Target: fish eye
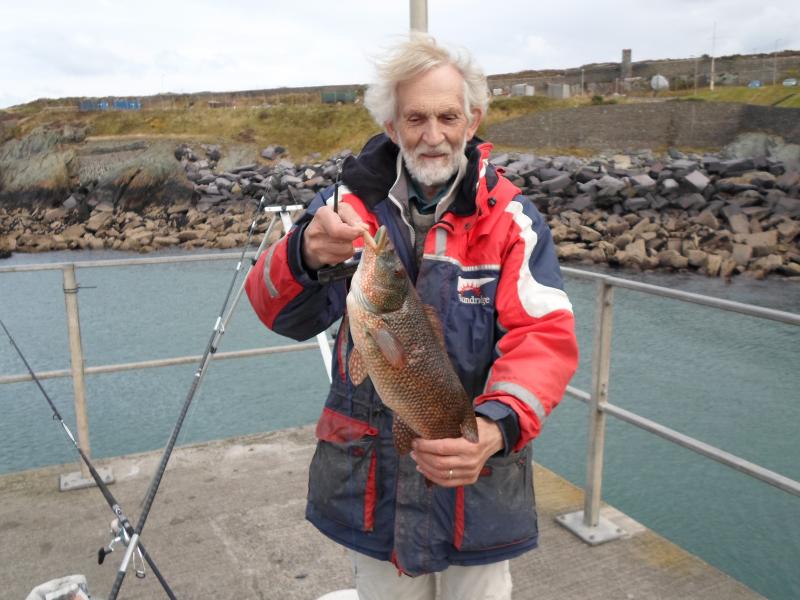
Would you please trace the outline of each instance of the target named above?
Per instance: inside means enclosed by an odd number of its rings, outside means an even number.
[[[394,270],[394,274],[395,278],[401,278],[405,276],[405,272],[404,268],[400,267]]]

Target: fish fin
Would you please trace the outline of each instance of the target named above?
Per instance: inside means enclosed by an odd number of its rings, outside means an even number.
[[[433,306],[425,304],[423,308],[429,322],[436,338],[442,348],[446,350],[443,326],[437,310]]]
[[[360,385],[367,377],[368,373],[364,362],[357,348],[353,348],[351,352],[348,364],[348,367],[350,379],[355,386]]]
[[[393,368],[399,369],[406,365],[406,355],[402,345],[392,332],[385,328],[381,328],[370,332],[371,335],[384,357]]]
[[[400,455],[404,455],[411,451],[412,442],[415,438],[419,437],[416,432],[395,413],[393,416],[393,423],[392,428],[394,443],[395,447]]]
[[[469,407],[464,419],[460,425],[460,429],[463,437],[469,441],[475,443],[479,442],[478,434],[477,421],[472,407]]]

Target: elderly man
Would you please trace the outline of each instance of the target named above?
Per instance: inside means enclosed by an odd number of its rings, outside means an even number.
[[[447,351],[478,415],[479,442],[464,439],[415,440],[410,455],[400,456],[392,444],[392,411],[382,404],[369,379],[354,386],[347,367],[353,344],[347,325],[340,327],[335,346],[331,387],[317,429],[318,444],[310,469],[307,518],[323,533],[351,550],[360,599],[434,599],[438,585],[441,599],[511,598],[508,560],[538,546],[530,444],[557,403],[578,363],[572,307],[564,292],[550,231],[534,205],[489,162],[490,146],[474,136],[489,103],[485,77],[468,55],[452,53],[427,36],[416,34],[390,51],[378,65],[379,81],[368,89],[364,103],[386,132],[370,139],[358,157],[344,163],[338,211],[332,210],[332,187],[318,195],[291,231],[264,255],[248,277],[247,293],[260,319],[275,332],[300,340],[310,338],[343,316],[348,285],[344,280],[320,283],[317,270],[349,259],[362,243],[361,232],[384,225],[423,302],[433,307],[442,321]]]

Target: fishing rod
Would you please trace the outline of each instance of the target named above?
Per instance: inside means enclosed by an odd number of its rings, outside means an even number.
[[[115,600],[126,575],[128,565],[139,542],[139,538],[144,527],[148,516],[187,413],[203,379],[211,359],[216,352],[229,320],[244,290],[247,274],[229,308],[228,307],[235,284],[242,267],[247,249],[250,244],[257,225],[258,216],[263,207],[264,212],[286,213],[290,210],[297,210],[305,208],[301,205],[264,207],[268,195],[272,188],[272,175],[268,181],[268,187],[261,199],[248,232],[248,236],[229,286],[223,303],[213,327],[212,332],[181,409],[178,418],[164,450],[159,464],[143,500],[143,506],[138,522],[116,576],[108,600]],[[277,218],[273,218],[248,269],[248,273],[256,263],[267,243]]]
[[[4,322],[0,319],[0,325],[27,369],[31,377],[41,391],[52,410],[54,419],[58,420],[68,438],[89,470],[92,478],[104,497],[115,516],[112,526],[112,531],[116,536],[107,548],[101,548],[98,552],[98,563],[101,564],[107,554],[113,551],[113,545],[118,541],[128,545],[134,534],[134,528],[123,510],[110,491],[91,461],[76,441],[71,431],[64,421],[54,402],[46,391],[10,332]],[[175,600],[175,595],[140,541],[137,548],[137,553],[140,559],[148,564],[169,598]],[[141,578],[145,577],[143,565],[140,569],[134,565],[137,577]]]

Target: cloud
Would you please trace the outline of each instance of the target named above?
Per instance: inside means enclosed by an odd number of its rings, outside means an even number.
[[[25,102],[44,95],[58,97],[88,95],[145,95],[165,91],[235,90],[335,83],[365,83],[373,76],[369,57],[409,30],[408,2],[306,0],[302,3],[231,0],[224,4],[207,0],[182,1],[139,0],[135,3],[87,0],[64,9],[63,3],[52,0],[27,1],[4,4],[0,35],[0,106]],[[432,0],[428,3],[430,32],[441,40],[469,47],[488,74],[533,69],[576,67],[590,62],[619,62],[622,48],[632,48],[634,60],[686,57],[711,52],[713,22],[717,22],[716,54],[770,52],[776,47],[800,49],[800,15],[795,0],[775,0],[759,3],[757,12],[749,0],[678,0],[644,4],[635,0],[600,1],[572,0],[531,4],[529,0],[506,0],[496,5],[477,0]]]

